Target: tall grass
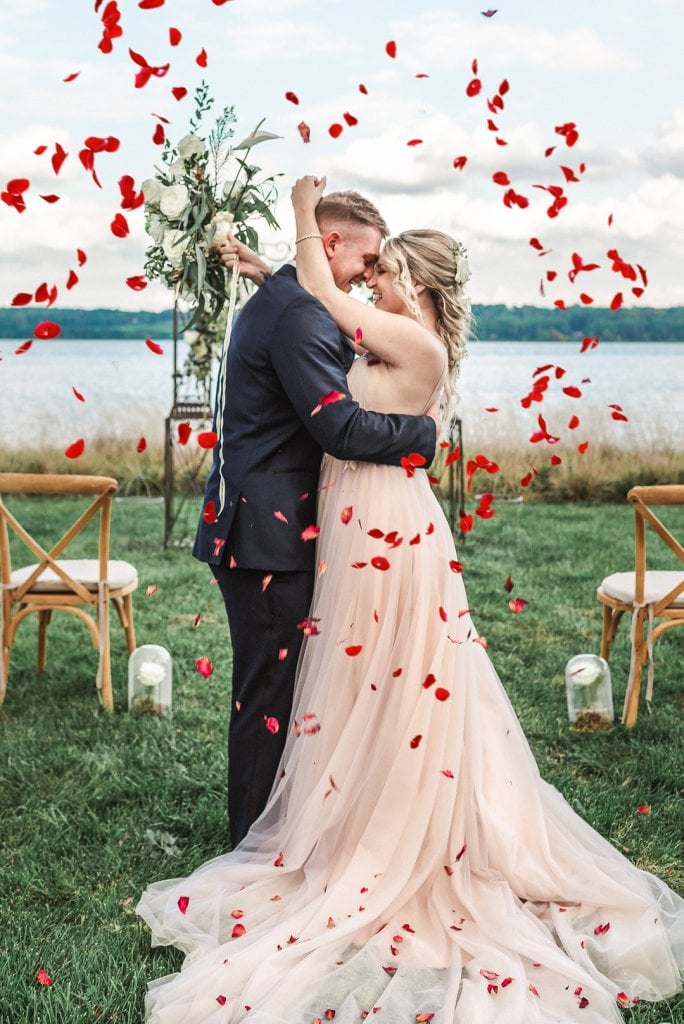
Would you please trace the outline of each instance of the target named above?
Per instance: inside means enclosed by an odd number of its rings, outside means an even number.
[[[148,932],[132,911],[141,891],[152,880],[183,875],[229,846],[225,808],[225,730],[230,700],[230,650],[222,600],[207,570],[182,551],[161,549],[161,506],[134,502],[114,507],[112,555],[136,563],[141,579],[134,606],[139,643],[163,643],[174,656],[174,713],[172,719],[132,718],[126,712],[126,652],[117,622],[112,623],[115,714],[102,714],[95,693],[96,654],[81,623],[56,616],[50,628],[47,672],[35,673],[36,626],[29,620],[21,626],[13,654],[6,702],[0,710],[0,858],[4,890],[0,902],[0,1023],[14,1024],[140,1024],[146,981],[177,969],[181,957],[173,949],[150,950]],[[478,521],[459,549],[474,617],[525,730],[544,777],[558,787],[575,809],[629,858],[683,892],[681,778],[684,690],[680,684],[684,631],[673,630],[657,642],[653,714],[642,705],[635,729],[596,734],[571,732],[566,718],[563,667],[572,654],[598,650],[601,616],[594,589],[603,576],[632,562],[631,511],[625,506],[526,504],[499,508],[491,521]],[[72,511],[72,501],[16,498],[13,504],[25,514],[30,529],[59,531]],[[636,1024],[684,1023],[684,997],[665,1005],[640,1004],[628,1016]],[[626,625],[619,632],[611,658],[616,705],[620,707],[630,662]],[[519,616],[511,613],[503,583],[511,575],[515,594],[530,602]],[[206,680],[195,671],[195,660],[204,654],[212,660],[215,673]],[[35,975],[45,969],[55,983],[41,988]],[[648,816],[636,813],[640,804],[652,807]],[[159,589],[145,597],[150,583]]]
[[[523,444],[505,422],[500,421],[500,430],[476,428],[472,434],[465,432],[462,456],[466,462],[480,452],[498,464],[499,471],[494,477],[478,473],[473,482],[472,493],[491,490],[504,496],[523,495],[526,502],[596,501],[601,502],[623,502],[630,486],[684,482],[684,452],[674,447],[654,443],[635,449],[627,449],[605,440],[592,440],[584,454],[566,443],[560,446]],[[162,494],[164,486],[164,450],[162,444],[149,444],[142,453],[136,452],[136,440],[124,440],[98,436],[88,442],[85,452],[76,462],[69,461],[62,450],[51,447],[8,449],[0,452],[0,472],[36,472],[41,473],[74,472],[111,475],[120,481],[122,491],[134,494]],[[175,448],[175,468],[176,490],[181,493],[190,485],[192,494],[201,492],[211,462],[210,453],[200,452],[192,441],[187,449]],[[446,451],[439,451],[432,469],[435,475],[442,476]],[[550,465],[553,454],[561,457],[561,465]],[[525,487],[520,482],[531,472],[532,478]],[[203,455],[204,461],[198,474],[195,467]],[[446,494],[446,477],[440,491]]]

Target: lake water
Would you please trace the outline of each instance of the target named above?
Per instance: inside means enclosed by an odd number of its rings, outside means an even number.
[[[656,445],[684,451],[684,344],[644,343],[606,343],[581,354],[579,342],[475,342],[461,372],[461,415],[465,441],[485,442],[501,436],[525,440],[535,428],[541,411],[551,432],[565,432],[571,416],[578,415],[581,425],[571,434],[574,441],[603,439],[630,449]],[[164,420],[172,403],[173,342],[162,342],[164,355],[153,354],[142,341],[35,341],[27,353],[14,354],[21,341],[0,340],[0,445],[4,450],[39,446],[64,447],[80,436],[90,440],[99,435],[135,442],[143,435],[150,444],[162,441]],[[519,400],[529,392],[536,367],[551,363],[566,370],[560,379],[553,377],[543,403],[524,411]],[[611,417],[610,404],[621,405],[629,422],[615,422]],[[582,392],[580,399],[564,395],[561,388],[576,385]],[[182,341],[178,346],[178,363],[182,366],[186,350]],[[85,397],[85,403],[76,399],[73,387]]]

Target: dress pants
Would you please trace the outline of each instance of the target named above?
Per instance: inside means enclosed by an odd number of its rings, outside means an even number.
[[[297,626],[308,616],[313,593],[314,573],[306,571],[274,572],[211,565],[220,587],[227,611],[233,652],[232,699],[228,739],[228,811],[233,849],[242,839],[265,806],[274,782],[289,725],[298,657],[304,634]],[[275,719],[278,724],[277,732],[272,721],[267,727],[267,719]],[[272,578],[266,587],[263,582],[269,574]]]

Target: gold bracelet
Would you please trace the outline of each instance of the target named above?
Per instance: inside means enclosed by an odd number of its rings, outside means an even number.
[[[299,237],[295,239],[295,245],[304,240],[314,238],[318,238],[322,239],[323,238],[322,234],[318,233],[309,233],[311,234],[306,234]]]

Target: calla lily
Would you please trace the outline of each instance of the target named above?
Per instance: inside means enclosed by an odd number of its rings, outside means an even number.
[[[255,130],[238,144],[233,147],[233,150],[248,150],[261,142],[281,138],[283,137],[271,132]]]

